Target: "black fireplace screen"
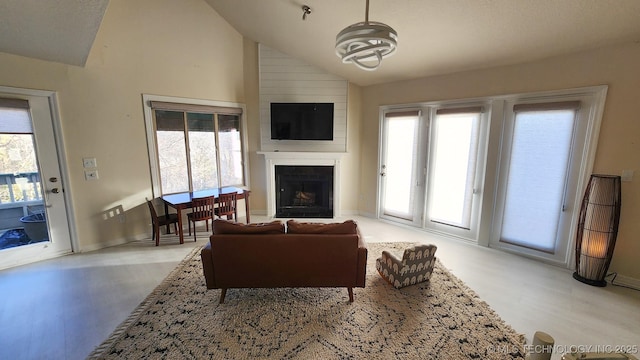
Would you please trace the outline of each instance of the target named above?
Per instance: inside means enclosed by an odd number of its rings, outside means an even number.
[[[275,169],[276,197],[276,217],[281,218],[289,217],[294,218],[333,218],[333,191],[334,171],[333,166],[295,166],[277,165]]]

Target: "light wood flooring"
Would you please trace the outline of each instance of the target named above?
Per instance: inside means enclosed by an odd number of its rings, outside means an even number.
[[[0,271],[0,359],[83,359],[112,332],[194,247],[201,247],[208,239],[203,231],[197,243],[188,238],[181,246],[174,235],[163,236],[160,247],[155,247],[150,239],[88,253],[72,255]],[[640,347],[640,292],[610,285],[604,288],[595,288],[573,280],[570,271],[511,254],[433,235],[417,230],[363,217],[355,216],[367,242],[416,242],[433,243],[438,246],[437,257],[496,311],[501,318],[530,341],[536,330],[545,331],[554,337],[559,349],[573,345],[626,345]],[[253,221],[265,221],[265,218],[255,217]],[[552,359],[560,359],[558,353]],[[370,257],[380,256],[370,253]]]

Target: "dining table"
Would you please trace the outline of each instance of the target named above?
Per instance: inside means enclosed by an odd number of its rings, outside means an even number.
[[[165,210],[165,214],[168,214],[169,206],[175,209],[177,213],[178,225],[178,229],[180,244],[184,244],[184,237],[182,211],[192,207],[192,202],[194,198],[214,197],[217,203],[220,194],[231,193],[237,193],[237,199],[245,199],[246,222],[250,224],[250,213],[249,200],[250,190],[242,188],[229,186],[231,187],[224,187],[187,192],[173,193],[160,196],[164,203]],[[237,207],[235,213],[235,218],[237,221]]]

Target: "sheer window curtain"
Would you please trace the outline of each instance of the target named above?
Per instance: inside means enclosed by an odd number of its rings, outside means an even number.
[[[438,109],[432,125],[432,151],[431,158],[432,166],[429,175],[431,186],[428,215],[430,220],[436,222],[467,229],[471,227],[471,216],[472,212],[479,139],[480,118],[483,107],[468,107],[466,108]]]

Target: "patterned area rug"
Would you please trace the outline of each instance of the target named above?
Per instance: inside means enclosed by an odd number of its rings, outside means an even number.
[[[469,288],[437,262],[430,282],[396,290],[384,281],[375,270],[375,260],[383,250],[400,250],[410,245],[398,243],[368,243],[367,288],[354,288],[355,302],[349,303],[346,288],[229,289],[224,304],[218,304],[220,290],[206,290],[198,248],[188,256],[113,334],[88,357],[94,359],[128,359],[151,358],[182,359],[461,359],[523,359],[524,338],[507,325]]]

